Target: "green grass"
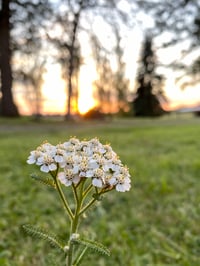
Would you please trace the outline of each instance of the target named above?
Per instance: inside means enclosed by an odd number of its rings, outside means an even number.
[[[108,266],[112,265],[127,266],[196,266],[200,265],[200,140],[200,119],[188,117],[184,118],[180,117],[174,118],[168,117],[156,120],[145,119],[141,120],[128,120],[74,124],[54,121],[44,121],[37,123],[26,120],[11,120],[0,119],[0,265],[21,266],[41,266],[54,265],[50,257],[55,256],[56,265],[63,266],[62,257],[44,242],[30,238],[21,231],[21,224],[30,223],[54,232],[64,238],[68,231],[68,222],[55,192],[35,182],[29,177],[32,172],[40,173],[37,167],[25,164],[29,152],[46,139],[53,144],[66,140],[71,136],[76,136],[81,139],[97,136],[102,143],[109,142],[114,150],[118,153],[123,163],[127,164],[132,175],[132,188],[130,192],[124,193],[113,192],[107,195],[97,208],[90,212],[82,224],[83,234],[91,236],[95,240],[101,242],[111,250],[111,257],[105,257],[96,253],[88,254],[83,266]]]

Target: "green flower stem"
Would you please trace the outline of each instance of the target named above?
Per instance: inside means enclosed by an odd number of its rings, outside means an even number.
[[[78,198],[77,189],[77,188],[72,182],[72,187],[74,196],[76,203],[77,205],[79,200]]]
[[[85,198],[89,192],[90,192],[93,187],[93,185],[91,183],[84,192],[83,195],[84,199]]]
[[[73,234],[76,234],[77,232],[78,227],[79,215],[76,213],[75,212],[74,218],[71,223],[70,237],[69,242],[69,248],[66,260],[66,266],[72,266],[73,259],[74,243],[73,238]]]
[[[109,191],[110,190],[106,190],[102,189],[99,193],[98,190],[95,186],[95,189],[97,197],[94,198],[80,210],[80,215],[81,215],[95,203],[95,201],[97,201],[99,196]]]
[[[80,186],[77,187],[73,185],[74,196],[76,201],[76,207],[73,219],[71,221],[70,237],[69,242],[69,247],[67,259],[66,264],[68,266],[72,266],[73,255],[74,247],[73,235],[77,233],[79,223],[79,219],[81,215],[80,216],[80,211],[82,206],[83,200],[83,193],[84,183],[83,181],[80,185]]]
[[[55,184],[61,199],[68,214],[70,218],[70,220],[73,220],[74,218],[74,216],[65,197],[65,196],[57,179],[58,178],[54,177]]]
[[[74,266],[78,266],[86,252],[88,248],[89,247],[85,247],[77,257],[75,261],[74,262]]]
[[[97,201],[97,199],[93,198],[88,204],[81,209],[79,214],[82,215],[88,208],[89,210],[89,206],[90,207],[95,203],[93,202]]]

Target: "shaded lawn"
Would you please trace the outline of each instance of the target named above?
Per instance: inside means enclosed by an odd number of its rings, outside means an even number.
[[[95,253],[89,254],[83,265],[117,265],[121,266],[172,265],[189,266],[200,265],[200,177],[200,159],[199,155],[200,145],[199,139],[200,127],[200,121],[196,119],[175,120],[168,118],[159,120],[132,120],[86,123],[77,125],[60,122],[45,122],[38,124],[27,121],[11,123],[4,120],[0,127],[0,180],[1,184],[0,193],[0,229],[1,233],[0,242],[0,265],[24,266],[45,265],[54,265],[51,259],[55,256],[56,265],[64,265],[59,257],[48,244],[28,237],[20,230],[22,224],[29,223],[51,230],[64,238],[68,231],[68,223],[54,191],[35,182],[28,176],[33,172],[39,173],[38,168],[26,164],[26,159],[30,151],[36,148],[43,140],[47,140],[53,144],[67,140],[71,136],[88,139],[97,136],[102,143],[109,142],[114,150],[118,153],[123,163],[127,164],[133,177],[133,187],[129,193],[120,193],[114,192],[107,195],[98,207],[91,212],[82,224],[84,234],[89,236],[109,247],[111,251],[111,256],[107,258]]]

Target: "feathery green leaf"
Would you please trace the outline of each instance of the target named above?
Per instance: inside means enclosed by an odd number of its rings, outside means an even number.
[[[62,243],[62,241],[58,239],[58,237],[52,234],[50,234],[44,230],[39,228],[37,228],[29,224],[24,224],[23,226],[22,224],[22,229],[29,235],[33,237],[41,239],[46,241],[50,243],[50,245],[62,251],[64,251],[64,243]]]
[[[77,238],[79,239],[73,239],[74,243],[80,244],[85,246],[104,255],[110,256],[110,252],[109,249],[100,243],[95,241],[90,240],[81,238]]]
[[[38,175],[33,173],[32,175],[31,173],[31,177],[35,180],[43,184],[54,188],[55,190],[56,188],[55,183],[52,179],[39,176]]]

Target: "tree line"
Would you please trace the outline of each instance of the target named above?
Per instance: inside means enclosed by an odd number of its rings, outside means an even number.
[[[25,89],[25,97],[27,102],[34,103],[34,113],[39,116],[41,109],[43,76],[48,62],[56,62],[60,64],[63,78],[66,82],[66,93],[67,97],[66,110],[66,117],[70,119],[72,112],[72,102],[78,98],[78,79],[81,66],[84,62],[84,53],[79,35],[83,32],[87,35],[91,45],[98,75],[97,79],[94,83],[96,90],[96,96],[103,105],[111,106],[113,101],[122,112],[126,112],[129,107],[129,100],[131,95],[129,81],[126,77],[126,65],[123,59],[124,52],[122,43],[123,33],[123,26],[132,29],[136,23],[144,30],[144,40],[141,50],[136,77],[134,98],[132,104],[134,115],[141,116],[155,116],[164,114],[161,102],[166,100],[163,89],[164,89],[165,77],[157,71],[160,63],[156,56],[156,49],[166,49],[172,46],[177,46],[183,52],[168,65],[163,66],[173,68],[179,74],[177,80],[183,88],[189,84],[199,82],[200,62],[199,44],[200,40],[200,2],[193,0],[183,0],[160,2],[154,0],[142,1],[138,0],[134,1],[128,0],[124,1],[116,0],[74,0],[62,1],[38,0],[34,1],[22,0],[0,0],[0,81],[1,91],[0,116],[16,117],[20,115],[13,96],[13,84],[21,84]],[[112,47],[107,47],[96,33],[92,23],[96,17],[102,18],[107,28],[112,34]],[[146,30],[145,22],[140,17],[141,12],[152,17],[153,25]],[[162,41],[158,43],[160,47],[156,47],[155,40],[161,36]],[[115,69],[113,70],[112,64],[113,56],[115,61]],[[187,58],[192,58],[188,63]]]

